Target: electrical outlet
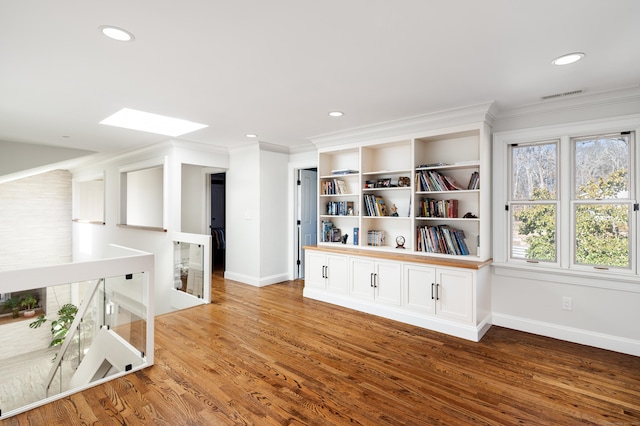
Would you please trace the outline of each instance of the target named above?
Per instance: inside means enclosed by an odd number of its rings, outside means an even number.
[[[572,298],[570,297],[565,297],[567,296],[563,297],[562,298],[562,309],[565,310],[571,311],[572,309]]]

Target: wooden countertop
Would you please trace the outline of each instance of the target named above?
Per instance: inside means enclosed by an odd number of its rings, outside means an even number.
[[[429,256],[414,254],[410,251],[398,251],[396,252],[379,250],[372,250],[353,248],[347,245],[323,246],[312,245],[314,246],[303,246],[303,249],[338,254],[352,255],[390,260],[403,261],[415,263],[422,263],[428,265],[453,267],[471,269],[479,269],[492,263],[492,258],[484,261],[463,258],[459,259]]]

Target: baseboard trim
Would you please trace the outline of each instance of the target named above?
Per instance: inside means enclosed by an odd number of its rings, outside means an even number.
[[[499,326],[567,341],[636,356],[640,356],[640,341],[596,332],[539,321],[503,314],[494,313],[492,315],[492,321],[493,325]]]
[[[284,273],[267,277],[254,277],[232,272],[230,271],[225,271],[224,278],[250,285],[257,287],[261,287],[274,284],[283,282],[288,281],[288,273]]]
[[[470,324],[463,324],[429,315],[425,315],[404,309],[400,306],[396,307],[384,305],[378,303],[355,299],[351,297],[338,294],[329,293],[323,290],[309,287],[305,287],[303,291],[303,296],[312,299],[332,304],[381,317],[393,320],[472,341],[478,342],[491,326],[491,318],[489,317],[480,322],[478,326],[474,326]]]

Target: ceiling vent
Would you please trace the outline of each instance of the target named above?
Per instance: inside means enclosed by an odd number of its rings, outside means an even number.
[[[569,91],[550,95],[543,96],[539,99],[544,100],[553,99],[568,96],[580,94],[584,91],[582,89],[578,89],[578,90]]]

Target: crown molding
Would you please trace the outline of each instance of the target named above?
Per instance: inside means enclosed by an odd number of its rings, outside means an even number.
[[[500,109],[495,118],[494,131],[502,131],[511,129],[580,121],[602,117],[626,115],[640,112],[640,86],[636,85],[611,91],[591,93],[586,93],[565,98],[553,99],[515,107]]]
[[[497,112],[494,102],[485,103],[435,112],[356,128],[345,131],[321,135],[309,139],[318,149],[348,143],[354,143],[394,136],[415,134],[421,132],[482,122],[492,125]]]

